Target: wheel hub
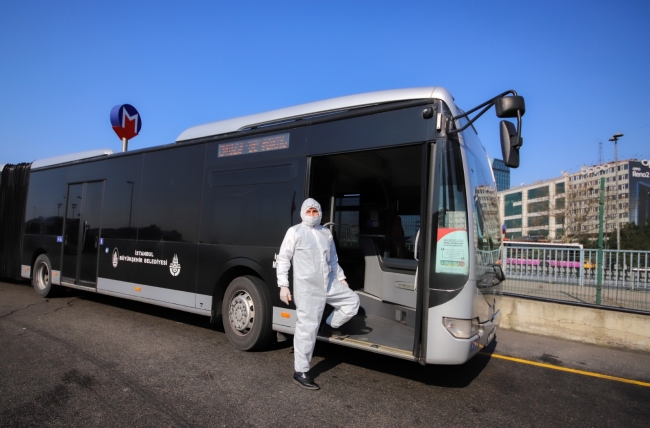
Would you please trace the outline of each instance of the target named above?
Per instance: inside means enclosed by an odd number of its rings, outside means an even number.
[[[46,264],[45,263],[41,263],[38,267],[36,274],[36,282],[38,287],[42,290],[46,288],[48,283],[49,283],[49,270]]]
[[[255,315],[253,301],[250,295],[244,291],[239,291],[234,294],[229,306],[229,322],[234,331],[241,335],[247,335],[253,325]]]

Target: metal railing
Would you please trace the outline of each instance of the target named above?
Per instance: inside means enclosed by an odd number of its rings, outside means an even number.
[[[646,312],[650,312],[650,251],[603,250],[603,263],[598,262],[598,250],[586,249],[563,249],[537,247],[503,248],[501,264],[507,279],[501,284],[502,291],[511,294],[599,306],[604,306]],[[598,283],[599,264],[602,277],[600,287]]]

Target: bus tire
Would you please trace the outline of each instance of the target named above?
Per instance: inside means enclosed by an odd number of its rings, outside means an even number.
[[[246,351],[258,350],[268,344],[272,335],[272,315],[271,300],[264,282],[255,276],[242,276],[234,279],[229,285],[225,293],[222,305],[222,317],[224,329],[229,340],[236,348]]]
[[[58,286],[52,283],[52,272],[51,263],[46,254],[42,254],[37,257],[33,269],[32,284],[35,290],[38,295],[45,298],[52,297],[56,294],[59,288]]]

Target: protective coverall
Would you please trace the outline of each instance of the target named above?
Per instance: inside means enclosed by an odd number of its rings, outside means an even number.
[[[359,307],[359,297],[346,285],[341,282],[346,278],[343,271],[339,265],[333,237],[329,229],[320,225],[322,214],[321,205],[310,197],[303,202],[300,213],[303,222],[288,229],[277,257],[276,273],[279,287],[289,287],[288,274],[293,259],[293,290],[294,300],[297,310],[297,320],[294,338],[295,372],[308,373],[322,314],[327,303],[335,308],[326,321],[333,328],[339,327],[356,315]],[[318,217],[311,217],[305,214],[310,207],[318,209]]]

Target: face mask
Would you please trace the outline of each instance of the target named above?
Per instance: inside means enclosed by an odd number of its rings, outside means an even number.
[[[320,224],[322,216],[322,213],[320,204],[312,198],[307,198],[303,203],[301,207],[301,218],[304,224],[309,227],[314,227]],[[318,216],[308,216],[306,213],[309,208],[316,208],[318,211]]]
[[[321,220],[321,215],[315,216],[310,216],[304,215],[303,217],[302,215],[303,223],[306,225],[310,227],[314,227],[320,224]]]

